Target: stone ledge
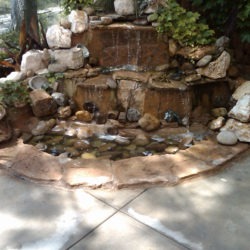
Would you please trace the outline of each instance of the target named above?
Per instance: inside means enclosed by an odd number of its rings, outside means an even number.
[[[0,168],[8,170],[8,173],[38,182],[43,182],[50,183],[54,185],[63,185],[70,188],[79,187],[90,188],[94,189],[99,188],[115,188],[119,189],[123,188],[146,187],[160,185],[175,185],[188,178],[197,176],[206,173],[220,169],[223,164],[249,148],[249,144],[240,143],[234,146],[224,146],[220,145],[214,141],[209,140],[200,142],[185,151],[180,151],[174,155],[157,155],[145,157],[136,157],[117,161],[103,160],[73,160],[66,158],[55,157],[39,151],[33,146],[24,144],[20,141],[6,148],[0,149]]]

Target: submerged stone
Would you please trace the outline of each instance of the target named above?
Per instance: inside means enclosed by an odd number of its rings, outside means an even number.
[[[154,116],[148,113],[147,113],[141,118],[140,119],[138,122],[141,128],[147,131],[151,131],[159,128],[160,126],[160,120]]]

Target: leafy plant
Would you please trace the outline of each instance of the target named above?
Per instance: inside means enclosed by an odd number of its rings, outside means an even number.
[[[14,107],[12,106],[18,107],[16,106],[26,104],[30,102],[29,94],[27,86],[23,84],[20,82],[6,81],[6,82],[0,85],[0,103],[2,103],[9,107]]]
[[[213,36],[215,31],[209,29],[208,25],[203,22],[199,22],[200,14],[195,12],[188,11],[180,6],[175,0],[169,0],[164,7],[159,8],[159,16],[158,21],[159,25],[157,28],[158,32],[165,33],[177,41],[182,45],[188,46],[203,45],[211,44],[214,40]]]
[[[81,9],[85,7],[89,6],[93,4],[93,0],[63,0],[62,2],[62,6],[65,12],[65,14],[68,14],[73,10]]]
[[[190,1],[204,17],[218,33],[228,36],[235,31],[239,33],[242,41],[250,43],[250,0],[216,0],[212,1],[194,0],[190,0]]]

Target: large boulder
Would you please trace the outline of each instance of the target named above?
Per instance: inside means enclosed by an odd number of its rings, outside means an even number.
[[[40,70],[46,69],[48,67],[49,59],[48,57],[47,50],[42,51],[40,50],[32,50],[28,51],[23,55],[21,65],[21,71],[25,73],[30,72],[36,72]]]
[[[75,47],[70,49],[65,49],[50,51],[51,56],[57,64],[58,64],[69,69],[78,69],[84,66],[84,60],[82,50],[83,49]]]
[[[234,95],[232,95],[235,100],[239,100],[240,98],[246,94],[250,94],[250,81],[247,81],[245,82],[238,87],[233,94]]]
[[[114,3],[115,10],[117,14],[122,15],[131,15],[135,13],[135,7],[134,0],[115,0]]]
[[[231,58],[229,53],[225,51],[216,59],[216,60],[208,64],[209,65],[203,68],[198,68],[197,71],[198,74],[205,76],[212,79],[218,79],[226,77],[227,71],[230,65]]]
[[[74,33],[81,33],[87,30],[88,30],[88,16],[86,12],[84,11],[77,10],[73,10],[68,17],[68,19],[71,24],[71,31]]]
[[[71,46],[71,37],[72,33],[70,30],[66,29],[65,29],[59,25],[51,25],[53,26],[49,27],[46,33],[46,36],[47,42],[50,48],[70,48]]]
[[[225,126],[221,128],[221,131],[230,131],[234,132],[237,137],[239,141],[244,142],[250,142],[250,123],[243,123],[238,121],[234,119],[228,119],[228,120],[225,125]]]
[[[234,118],[242,122],[250,122],[250,94],[246,94],[238,100],[236,104],[233,108],[228,114],[229,117]]]
[[[56,113],[57,109],[57,105],[55,101],[45,90],[41,89],[36,89],[30,92],[30,94],[31,104],[33,112],[35,116],[40,117],[52,115]]]

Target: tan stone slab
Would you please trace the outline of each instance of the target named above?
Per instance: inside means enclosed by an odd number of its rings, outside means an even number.
[[[151,79],[149,82],[149,88],[159,90],[166,90],[173,89],[182,90],[182,91],[187,89],[187,87],[183,82],[179,81],[172,80],[170,79],[163,81],[156,81],[158,80]]]
[[[154,185],[164,184],[173,185],[178,182],[178,178],[174,175],[172,171],[173,165],[171,162],[166,161],[166,158],[158,155],[153,156],[143,157],[137,157],[124,160],[117,161],[112,164],[113,169],[114,173],[114,183],[117,188],[121,188],[134,187],[142,185]]]
[[[165,155],[164,157],[166,158],[166,162],[170,162],[172,165],[172,171],[174,175],[180,179],[184,179],[187,178],[215,169],[215,167],[199,159],[195,158],[190,154],[185,152],[185,151],[181,151],[174,155]]]
[[[11,147],[0,149],[0,167],[5,168],[9,168],[14,163],[16,154],[17,154],[16,146],[13,146]]]
[[[182,154],[194,156],[193,157],[203,161],[210,165],[214,166],[215,167],[223,164],[249,148],[248,144],[238,143],[237,145],[231,146],[225,146],[221,145],[216,142],[211,140],[206,140],[208,141],[202,141],[200,142],[183,152],[184,153]]]
[[[136,81],[144,83],[147,83],[149,79],[150,75],[150,73],[140,72],[135,72],[131,71],[121,70],[122,71],[117,71],[114,73],[113,74],[113,79],[116,80],[129,80]]]
[[[111,187],[113,179],[113,177],[111,169],[111,165],[109,160],[74,160],[76,161],[71,161],[65,165],[64,170],[65,168],[63,180],[69,185],[72,186],[82,186],[92,188],[107,187]]]
[[[14,162],[10,168],[13,171],[20,175],[37,180],[46,181],[57,181],[61,179],[62,175],[62,169],[57,159],[50,155],[39,151],[33,146],[21,144],[16,148],[17,152],[15,157]]]

